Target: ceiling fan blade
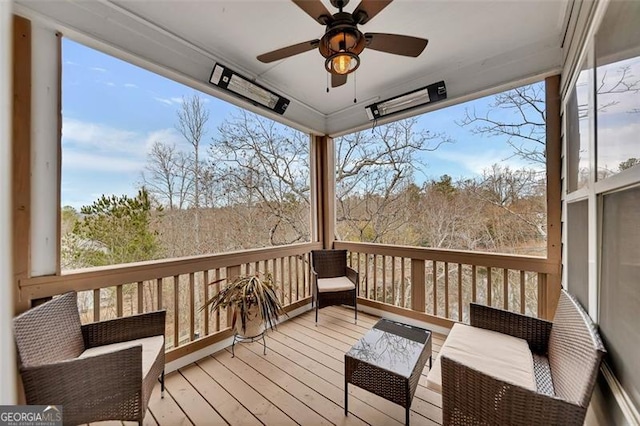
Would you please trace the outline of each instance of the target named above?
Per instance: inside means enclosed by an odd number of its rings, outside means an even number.
[[[264,63],[268,63],[283,59],[317,48],[319,44],[319,40],[315,39],[286,47],[262,54],[257,57],[258,60]]]
[[[416,37],[402,35],[381,33],[365,33],[365,37],[367,41],[367,48],[380,51],[404,56],[415,57],[419,56],[427,46],[429,40]]]
[[[310,16],[320,24],[325,25],[332,19],[332,15],[320,0],[291,0],[299,7]]]
[[[341,86],[347,83],[347,74],[339,75],[341,74],[331,74],[331,87],[334,88]]]
[[[387,6],[393,1],[391,0],[362,0],[360,4],[356,8],[353,13],[353,17],[354,16],[358,24],[365,24],[374,17]]]

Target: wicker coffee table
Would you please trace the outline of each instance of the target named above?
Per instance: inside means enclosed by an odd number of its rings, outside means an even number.
[[[409,416],[411,403],[421,374],[427,359],[431,368],[432,352],[431,332],[425,329],[388,320],[382,319],[355,344],[345,355],[345,415],[348,415],[348,384],[350,383],[373,393],[404,407],[406,411],[406,424],[409,425]]]

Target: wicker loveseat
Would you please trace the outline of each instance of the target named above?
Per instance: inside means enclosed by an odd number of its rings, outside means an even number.
[[[81,325],[75,292],[70,292],[25,312],[14,319],[13,324],[19,360],[19,368],[28,405],[63,405],[63,422],[68,425],[106,420],[127,420],[142,423],[150,396],[156,381],[160,377],[162,393],[164,389],[164,335],[166,314],[164,310],[83,325]]]
[[[601,361],[605,351],[595,326],[576,300],[563,290],[554,320],[550,322],[476,304],[471,304],[470,325],[457,324],[452,328],[428,377],[428,387],[443,394],[443,425],[582,425],[593,390]]]

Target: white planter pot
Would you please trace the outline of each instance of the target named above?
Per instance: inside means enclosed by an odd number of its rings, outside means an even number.
[[[240,336],[247,338],[255,337],[261,335],[265,330],[265,325],[260,313],[258,306],[252,306],[248,312],[248,316],[245,330],[242,329],[242,322],[239,316],[237,317],[235,325],[235,332]]]

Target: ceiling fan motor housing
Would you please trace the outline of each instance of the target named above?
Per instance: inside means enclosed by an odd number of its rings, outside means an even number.
[[[349,4],[349,0],[330,0],[331,5],[339,9],[341,9]]]

